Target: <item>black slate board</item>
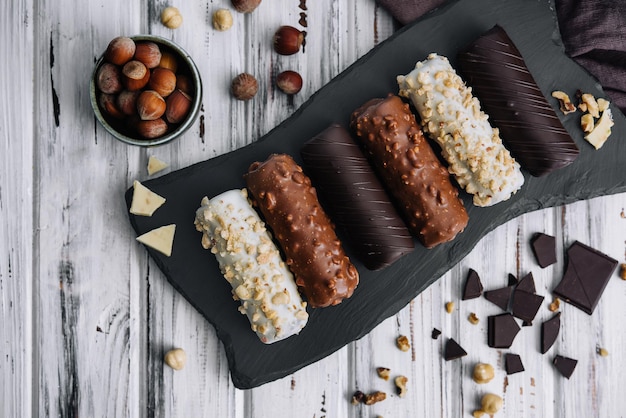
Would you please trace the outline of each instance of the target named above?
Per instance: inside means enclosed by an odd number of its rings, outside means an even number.
[[[551,91],[558,89],[573,94],[578,89],[605,98],[598,83],[564,54],[553,10],[549,1],[527,0],[460,0],[434,12],[402,30],[370,52],[320,90],[291,117],[254,144],[235,151],[146,182],[146,186],[167,198],[167,203],[151,217],[130,217],[131,224],[138,234],[166,224],[177,223],[173,253],[170,258],[148,249],[150,254],[172,284],[214,325],[225,348],[234,384],[239,388],[251,388],[285,376],[334,352],[346,344],[365,335],[380,322],[397,312],[464,257],[485,234],[509,220],[527,212],[603,195],[626,191],[626,171],[624,167],[626,120],[619,110],[613,108],[615,123],[611,139],[598,152],[585,142],[579,127],[579,114],[559,115],[581,150],[579,158],[571,165],[541,178],[534,178],[525,173],[526,182],[522,190],[508,201],[489,208],[479,208],[472,205],[469,196],[462,194],[470,219],[467,229],[452,242],[427,250],[417,243],[414,251],[388,268],[378,272],[370,272],[357,262],[361,281],[352,298],[335,307],[312,310],[309,323],[300,335],[271,345],[263,345],[250,329],[247,319],[237,311],[237,303],[230,296],[230,287],[221,275],[214,257],[200,246],[200,235],[193,226],[195,212],[205,194],[210,197],[229,189],[245,187],[242,176],[251,162],[264,159],[273,152],[290,153],[301,164],[299,151],[302,144],[333,122],[348,124],[351,112],[369,99],[397,92],[396,75],[408,72],[432,51],[448,56],[454,66],[456,52],[495,24],[503,26],[518,47],[544,94],[549,97]],[[132,193],[130,189],[125,195],[129,206]]]

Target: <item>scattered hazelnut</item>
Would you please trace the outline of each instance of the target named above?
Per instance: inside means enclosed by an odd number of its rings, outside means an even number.
[[[288,70],[280,73],[276,78],[276,84],[278,88],[282,91],[287,94],[295,94],[299,92],[302,88],[303,84],[303,80],[300,74],[294,71]]]
[[[390,369],[388,368],[382,367],[378,367],[376,370],[379,377],[386,381],[388,381],[390,377]]]
[[[474,411],[473,415],[475,418],[479,418],[486,414],[493,415],[499,411],[502,407],[503,403],[503,399],[499,396],[494,394],[488,393],[483,396],[481,400],[481,409]]]
[[[232,80],[231,87],[231,91],[234,97],[239,100],[249,100],[253,98],[256,94],[258,90],[258,83],[255,77],[250,74],[246,73],[241,73],[236,77]]]
[[[445,309],[447,313],[452,313],[454,309],[455,303],[451,301],[450,301],[445,304]]]
[[[594,120],[593,116],[589,113],[585,113],[581,118],[581,127],[583,131],[583,132],[588,133],[594,130]]]
[[[552,303],[549,304],[548,308],[551,312],[555,312],[559,309],[560,305],[560,300],[558,297],[554,299]]]
[[[116,94],[122,90],[121,74],[118,66],[114,65],[110,63],[103,63],[98,70],[96,76],[96,84],[99,90],[107,94]]]
[[[176,84],[176,76],[172,70],[165,68],[155,68],[152,72],[150,79],[148,84],[150,88],[160,94],[164,98],[168,96],[175,90]]]
[[[158,65],[158,68],[165,68],[170,70],[175,73],[177,73],[176,72],[178,68],[178,61],[177,57],[173,53],[165,51],[161,53],[161,59]]]
[[[150,73],[146,67],[142,62],[135,60],[131,60],[123,66],[122,71],[123,76],[122,79],[122,83],[127,90],[134,91],[141,89],[146,86],[150,78]]]
[[[215,11],[212,18],[213,26],[216,30],[221,31],[225,31],[231,28],[233,24],[233,19],[232,15],[228,9],[219,9]]]
[[[479,323],[479,319],[475,313],[473,312],[471,312],[468,317],[468,321],[472,324],[475,325]]]
[[[127,115],[133,115],[137,113],[137,106],[136,108],[137,99],[140,93],[139,91],[133,91],[123,90],[117,97],[117,106],[121,112]]]
[[[398,337],[397,336],[396,343],[397,347],[402,351],[406,352],[410,349],[410,345],[409,340],[406,336],[402,335]]]
[[[273,42],[274,50],[281,55],[291,55],[297,53],[304,41],[304,33],[291,26],[283,25],[285,26],[280,26],[273,36]]]
[[[180,90],[176,90],[166,99],[166,107],[165,116],[167,121],[171,123],[179,123],[183,121],[189,112],[191,105],[192,100],[190,96]]]
[[[600,117],[599,112],[599,106],[595,98],[592,94],[586,93],[581,95],[581,101],[587,105],[587,110],[594,118],[598,118]]]
[[[115,37],[109,44],[104,54],[104,58],[109,62],[116,65],[120,66],[131,60],[135,53],[135,42],[131,39],[127,37]]]
[[[394,382],[396,386],[396,390],[399,397],[403,397],[406,395],[408,378],[404,376],[400,375],[400,376],[395,377]]]
[[[124,117],[124,115],[119,109],[116,104],[115,100],[115,96],[111,94],[101,93],[99,97],[99,104],[101,109],[108,115],[117,119],[120,119]]]
[[[236,11],[243,13],[249,13],[253,11],[258,7],[262,0],[231,0],[231,2]]]
[[[606,348],[600,348],[600,346],[597,350],[597,353],[602,357],[607,357],[609,355],[608,350],[604,349]]]
[[[362,391],[358,391],[358,389],[353,395],[351,399],[351,403],[354,405],[358,405],[360,403],[364,403],[365,401],[366,396]]]
[[[370,394],[366,395],[364,404],[368,405],[372,405],[379,402],[384,401],[386,398],[386,393],[381,391],[377,391]]]
[[[139,135],[145,138],[150,139],[157,138],[165,134],[168,128],[167,123],[163,119],[159,118],[154,120],[141,120],[137,122],[135,127]]]
[[[576,111],[576,108],[571,101],[569,97],[565,92],[561,91],[554,91],[551,96],[558,100],[560,105],[560,109],[564,114],[568,114]]]
[[[626,263],[621,263],[620,266],[620,277],[622,280],[626,280]]]
[[[163,25],[171,29],[175,29],[181,26],[183,19],[182,15],[177,7],[169,6],[164,9],[161,14],[161,21]]]
[[[152,42],[140,42],[136,44],[136,49],[134,59],[139,61],[143,63],[146,67],[151,69],[156,67],[159,65],[162,55],[159,47],[156,43]]]
[[[141,92],[137,99],[137,108],[139,116],[141,120],[154,120],[160,118],[165,113],[166,107],[165,100],[155,90],[148,90]]]
[[[487,383],[493,379],[495,375],[493,366],[489,364],[483,363],[477,363],[474,368],[473,372],[472,377],[475,382],[479,384],[483,384]]]
[[[165,355],[165,363],[169,366],[175,370],[181,370],[184,366],[186,362],[186,354],[184,350],[180,348],[176,348],[167,352]]]

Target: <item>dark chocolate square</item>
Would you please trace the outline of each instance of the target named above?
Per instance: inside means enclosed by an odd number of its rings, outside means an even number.
[[[488,345],[493,348],[509,348],[512,344],[516,336],[521,329],[511,314],[506,313],[500,315],[488,317]]]
[[[512,312],[515,317],[519,318],[528,323],[532,323],[545,297],[533,293],[529,293],[520,289],[516,289],[513,294]]]
[[[516,354],[510,353],[505,353],[505,368],[507,375],[509,375],[521,372],[525,370],[520,356]]]
[[[562,375],[568,379],[571,377],[577,364],[577,360],[562,356],[558,355],[554,358],[553,363],[557,369]]]
[[[528,274],[521,279],[517,285],[516,290],[521,290],[525,291],[529,293],[536,293],[536,289],[534,279],[532,272],[529,272]]]
[[[450,338],[447,342],[445,347],[444,354],[444,360],[448,361],[456,359],[463,357],[467,355],[467,353],[454,339]]]
[[[619,263],[612,258],[586,245],[576,241],[568,248],[567,253],[568,258],[566,270],[562,279],[553,292],[567,302],[577,307],[590,315],[593,313],[611,276]]]
[[[484,292],[484,297],[491,302],[498,306],[505,311],[508,310],[512,292],[515,286],[508,286],[506,287],[492,290]]]
[[[537,233],[531,240],[531,248],[540,267],[544,268],[552,264],[556,263],[556,242],[555,237],[541,233]]]
[[[483,288],[480,278],[478,274],[474,269],[470,269],[466,280],[462,297],[462,300],[465,300],[477,298],[482,294]]]

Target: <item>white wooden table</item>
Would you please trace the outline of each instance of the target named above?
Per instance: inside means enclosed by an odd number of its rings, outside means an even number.
[[[623,371],[626,367],[626,284],[615,274],[593,316],[562,303],[563,326],[555,347],[548,355],[538,354],[539,325],[523,330],[510,350],[521,355],[527,371],[506,377],[501,350],[487,348],[485,319],[499,309],[483,299],[460,302],[461,288],[470,266],[479,272],[486,289],[505,286],[508,272],[521,276],[532,270],[539,294],[547,296],[535,323],[549,318],[550,291],[564,273],[563,250],[577,239],[623,262],[626,236],[625,194],[604,197],[525,215],[488,234],[463,261],[402,310],[364,337],[332,355],[285,378],[246,392],[233,387],[222,346],[210,325],[168,283],[138,243],[128,223],[123,193],[134,179],[145,179],[147,158],[152,154],[170,163],[170,171],[225,153],[257,140],[291,114],[317,90],[394,31],[393,19],[372,0],[314,0],[302,11],[300,0],[266,0],[251,16],[234,13],[235,25],[225,33],[211,28],[211,12],[231,5],[228,0],[203,1],[89,0],[9,0],[0,3],[0,141],[0,417],[57,416],[110,417],[126,416],[207,417],[469,417],[486,391],[503,396],[505,405],[499,416],[540,417],[614,417],[626,415]],[[89,104],[88,81],[95,60],[114,36],[153,32],[176,41],[194,57],[204,81],[204,103],[200,118],[181,140],[151,150],[128,146],[115,140],[96,123]],[[271,51],[271,35],[281,23],[297,26],[303,12],[308,23],[307,52],[282,58]],[[542,270],[535,262],[528,242],[535,231],[557,236],[559,263]],[[243,70],[257,75],[261,85],[258,96],[247,104],[230,99],[228,88],[231,78]],[[292,99],[274,89],[271,79],[283,69],[297,69],[305,78],[304,90]],[[409,378],[409,393],[402,399],[395,395],[393,385],[378,378],[374,369],[381,365]],[[351,406],[350,397],[356,389],[366,392],[381,390],[389,394],[387,401],[371,406]],[[168,4],[177,6],[185,17],[183,26],[173,32],[160,24],[158,14]],[[551,362],[555,352],[580,360],[570,381],[558,375]],[[178,373],[163,364],[163,354],[173,346],[186,349],[188,365]],[[470,354],[461,360],[444,362],[441,353],[445,337],[454,337]],[[474,363],[487,361],[496,368],[495,380],[479,386],[470,379]],[[401,353],[393,343],[399,334],[409,335],[413,350]],[[469,312],[476,312],[481,320],[477,326],[467,322]],[[433,326],[444,332],[437,341],[430,339]],[[457,302],[451,315],[443,307],[447,301]],[[596,347],[607,348],[609,357],[596,355]]]

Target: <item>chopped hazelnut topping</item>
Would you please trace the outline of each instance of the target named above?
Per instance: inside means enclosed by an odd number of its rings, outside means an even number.
[[[377,391],[370,394],[366,395],[365,400],[365,404],[368,405],[372,405],[379,402],[384,401],[386,398],[386,392]]]
[[[360,403],[364,403],[366,395],[361,391],[359,391],[357,390],[353,395],[351,399],[351,403],[354,405],[358,405]]]
[[[452,313],[454,310],[454,306],[455,306],[454,302],[451,301],[446,303],[445,308],[447,313]]]
[[[626,280],[626,263],[621,263],[620,266],[620,277],[622,280]]]
[[[396,344],[398,348],[402,351],[406,352],[410,349],[410,345],[409,341],[407,337],[403,335],[400,335],[396,340]]]
[[[559,309],[560,305],[560,300],[558,297],[554,299],[552,303],[550,303],[548,308],[551,312],[555,312]]]
[[[470,313],[468,317],[468,321],[474,325],[478,324],[479,323],[479,319],[477,316],[473,311],[472,313]]]
[[[378,367],[376,370],[379,377],[384,380],[387,381],[389,380],[390,376],[390,369],[388,368],[382,367]]]
[[[604,348],[598,348],[597,351],[598,354],[603,357],[607,357],[609,355],[608,350],[607,350]]]
[[[551,96],[555,98],[559,101],[560,109],[564,114],[568,114],[576,111],[576,108],[571,101],[569,97],[565,92],[561,91],[554,91]]]
[[[407,377],[400,375],[400,376],[395,377],[394,382],[396,386],[397,393],[399,397],[403,397],[406,395],[407,389],[406,384],[407,386],[408,379]]]

